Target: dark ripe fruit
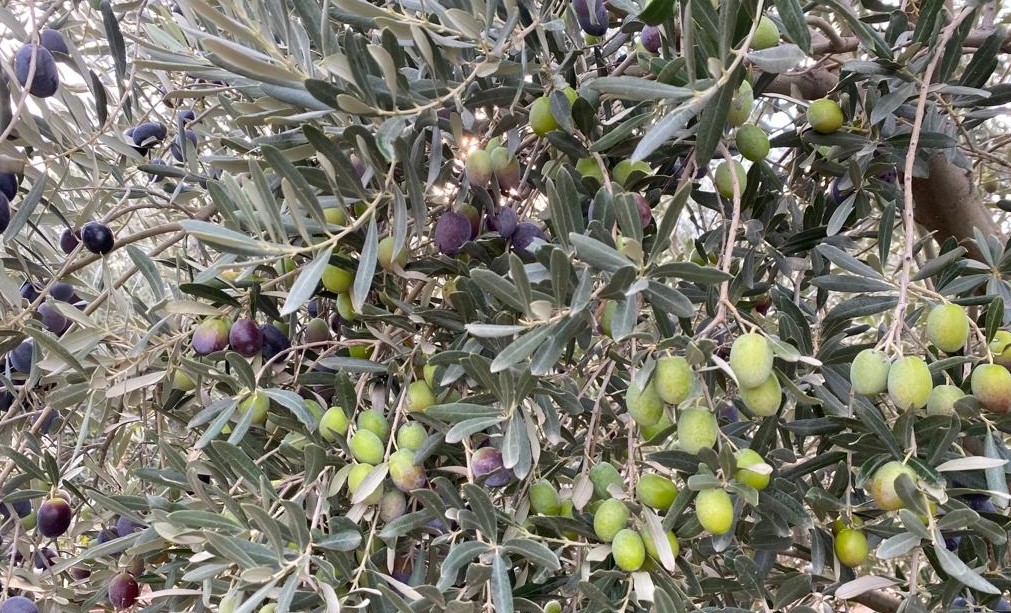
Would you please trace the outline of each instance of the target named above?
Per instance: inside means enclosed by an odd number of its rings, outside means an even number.
[[[114,608],[118,610],[129,608],[135,604],[140,594],[140,587],[134,577],[127,573],[123,572],[113,578],[109,584],[109,599]]]
[[[183,139],[183,135],[178,135],[174,141],[170,146],[170,151],[173,157],[178,161],[183,162],[184,161]],[[198,141],[196,133],[192,130],[187,129],[184,133],[187,140],[195,147]]]
[[[7,197],[8,201],[14,199],[17,194],[19,181],[17,175],[10,173],[0,173],[0,193]]]
[[[660,30],[659,27],[647,25],[642,28],[640,39],[644,48],[651,53],[658,53],[662,43]]]
[[[427,477],[423,467],[414,464],[414,451],[407,449],[400,449],[391,454],[388,464],[390,478],[396,488],[402,492],[407,493],[425,487],[427,483]]]
[[[319,301],[314,299],[309,301],[306,306],[307,312],[310,317],[314,318],[319,316]]]
[[[38,298],[39,294],[39,288],[33,284],[26,281],[21,285],[20,290],[20,295],[25,299],[29,301],[33,301]]]
[[[101,544],[115,539],[119,537],[119,536],[115,528],[106,528],[99,532],[96,538],[97,543]]]
[[[5,519],[9,517],[12,509],[19,517],[23,518],[27,516],[32,512],[31,500],[23,499],[13,502],[0,502],[0,517]]]
[[[124,516],[118,516],[115,526],[115,532],[119,537],[126,536],[135,532],[137,532],[143,529],[142,525],[131,520]]]
[[[49,547],[45,547],[40,550],[36,550],[34,556],[34,567],[41,570],[46,569],[53,565],[53,561],[57,556],[56,551]]]
[[[471,231],[470,220],[462,213],[455,211],[450,211],[441,215],[436,224],[434,232],[434,240],[441,253],[448,256],[452,256],[458,253],[463,245],[470,239]]]
[[[96,254],[107,254],[113,249],[114,243],[114,236],[110,228],[102,222],[88,222],[81,228],[81,239],[86,249]]]
[[[501,207],[488,214],[487,219],[487,225],[490,230],[498,232],[501,237],[508,239],[513,235],[518,225],[518,217],[515,211],[509,207]]]
[[[1006,367],[995,364],[981,364],[974,369],[971,376],[971,392],[987,410],[996,413],[1006,413],[1011,407],[1011,374]]]
[[[8,354],[8,361],[13,369],[19,372],[26,374],[30,372],[34,354],[34,342],[30,339],[25,339]]]
[[[607,33],[608,25],[608,15],[605,0],[573,0],[573,6],[575,10],[580,28],[587,34],[593,36],[602,36]]]
[[[53,409],[48,414],[43,421],[39,424],[38,433],[44,435],[49,433],[56,421],[59,415],[57,410]],[[42,411],[35,411],[28,415],[30,424],[34,424],[42,414]]]
[[[155,122],[146,122],[134,127],[130,136],[133,142],[135,147],[140,153],[144,154],[152,147],[163,140],[167,135],[167,129],[163,124]]]
[[[80,233],[69,228],[65,228],[62,232],[60,238],[60,249],[66,254],[71,254],[80,242]]]
[[[55,299],[64,302],[70,302],[74,299],[75,293],[75,288],[71,284],[64,282],[56,282],[49,288],[49,295]]]
[[[278,328],[271,324],[262,324],[260,328],[263,340],[262,354],[265,360],[269,360],[282,353],[290,349],[290,341],[286,335]]]
[[[989,496],[984,494],[968,494],[964,496],[966,504],[973,510],[979,513],[996,513],[996,508]]]
[[[9,410],[13,405],[16,398],[15,394],[5,388],[3,391],[0,391],[0,412],[5,412]]]
[[[14,64],[15,74],[22,87],[26,87],[31,95],[41,98],[49,97],[55,94],[59,86],[59,76],[55,59],[48,49],[39,45],[26,44],[16,52]],[[27,84],[33,55],[35,56],[35,70],[30,84]]]
[[[200,355],[206,355],[223,350],[227,347],[229,338],[229,327],[228,323],[221,319],[213,318],[200,323],[193,332],[192,341],[191,340],[193,351]]]
[[[8,198],[4,195],[0,194],[0,233],[6,230],[10,221],[10,208]]]
[[[66,532],[70,525],[72,517],[72,510],[68,502],[61,498],[52,498],[45,501],[40,505],[37,516],[37,527],[41,535],[50,538],[55,538],[61,536]]]
[[[501,451],[493,447],[484,447],[475,451],[471,458],[471,471],[479,481],[483,479],[485,485],[489,487],[501,487],[509,483],[513,476],[512,470],[503,467]]]
[[[21,596],[15,596],[4,601],[0,608],[0,613],[38,613],[38,608],[32,601],[25,597]]]
[[[65,55],[69,55],[69,49],[61,32],[57,30],[49,28],[45,28],[40,33],[40,44],[52,53],[60,53]]]
[[[636,193],[633,195],[640,218],[641,227],[644,228],[648,227],[652,219],[652,210],[647,199],[642,194]]]
[[[321,318],[315,317],[306,324],[304,331],[304,338],[306,343],[321,343],[330,340],[330,331],[328,323]]]
[[[45,327],[51,332],[58,335],[63,333],[69,324],[67,318],[60,313],[55,307],[47,303],[40,305],[37,311]]]
[[[336,336],[340,336],[341,331],[342,321],[339,313],[331,313],[328,319],[328,322],[332,333]]]
[[[179,119],[184,122],[190,122],[196,120],[196,113],[192,110],[184,110],[179,112]]]
[[[517,225],[511,238],[513,251],[523,260],[530,261],[534,259],[535,241],[545,241],[545,237],[539,227],[532,223],[528,222],[522,222]]]
[[[264,342],[263,335],[261,331],[254,321],[247,319],[240,319],[233,323],[229,331],[229,344],[234,351],[246,357],[252,357],[261,351]]]

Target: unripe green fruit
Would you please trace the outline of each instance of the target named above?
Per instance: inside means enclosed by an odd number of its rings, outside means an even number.
[[[877,469],[870,481],[868,489],[877,506],[881,509],[887,511],[900,509],[905,506],[895,489],[895,481],[901,474],[907,474],[914,482],[918,479],[916,473],[910,466],[894,460],[886,463]]]
[[[409,412],[422,412],[437,402],[434,394],[428,384],[423,380],[419,380],[411,383],[408,389],[407,396],[407,407]]]
[[[589,472],[589,478],[593,486],[594,494],[597,498],[604,499],[611,498],[611,494],[608,490],[611,485],[616,485],[623,489],[624,482],[618,470],[610,462],[603,462],[594,466]]]
[[[354,272],[330,264],[326,264],[321,278],[322,284],[327,290],[336,293],[345,293],[349,291],[354,281]]]
[[[968,339],[970,331],[970,320],[961,306],[949,303],[935,306],[930,312],[927,319],[926,330],[928,340],[940,350],[950,354],[960,351],[965,345]]]
[[[645,560],[646,552],[642,537],[638,532],[629,528],[625,528],[619,531],[612,540],[612,556],[617,566],[627,572],[634,572],[641,568]]]
[[[610,498],[601,503],[594,514],[593,523],[594,532],[601,541],[607,543],[611,542],[617,533],[627,527],[630,516],[630,512],[624,503],[618,499]]]
[[[476,149],[469,153],[466,160],[466,174],[468,182],[473,186],[486,186],[492,177],[492,170],[491,157],[489,152],[483,149]]]
[[[240,417],[250,410],[252,413],[251,423],[261,425],[266,422],[270,403],[269,398],[263,391],[255,391],[238,405],[238,413]]]
[[[324,215],[324,219],[327,223],[339,226],[345,226],[347,223],[347,213],[344,208],[339,206],[337,207],[331,207],[323,210]]]
[[[557,600],[552,600],[545,604],[543,609],[544,613],[562,613],[562,607],[561,603]]]
[[[529,108],[529,123],[531,128],[535,134],[541,137],[545,136],[550,132],[558,128],[558,123],[551,111],[550,106],[550,99],[546,96],[535,99]]]
[[[358,319],[359,314],[355,309],[351,297],[349,293],[342,293],[337,296],[335,304],[338,313],[341,319],[346,322],[352,322]],[[349,351],[356,349],[358,347],[352,347]],[[328,326],[327,334],[329,335],[329,328]]]
[[[869,547],[867,539],[862,531],[851,528],[844,528],[835,536],[834,548],[835,554],[840,563],[852,568],[860,565],[867,559],[869,552]]]
[[[734,514],[732,501],[728,493],[722,489],[715,488],[700,491],[695,499],[696,511],[696,517],[703,528],[714,535],[723,535],[730,531],[733,524]]]
[[[186,372],[176,369],[173,373],[172,388],[179,390],[185,393],[192,391],[196,388],[196,383]]]
[[[696,454],[703,448],[712,448],[716,443],[718,432],[717,417],[706,409],[682,409],[678,416],[677,425],[678,443],[680,448],[687,453]]]
[[[737,469],[735,473],[735,479],[739,482],[749,486],[757,490],[763,490],[769,485],[771,478],[771,474],[750,469],[748,468],[760,464],[765,464],[764,459],[755,451],[749,448],[745,448],[738,451],[735,455]]]
[[[868,348],[859,352],[854,359],[850,369],[850,375],[851,387],[855,393],[866,395],[875,395],[886,391],[888,386],[888,375],[891,365],[891,361],[883,352]]]
[[[362,482],[372,469],[372,465],[365,463],[358,463],[353,466],[349,472],[347,478],[347,483],[348,489],[352,497],[356,494]],[[383,495],[384,488],[381,484],[376,490],[369,494],[363,503],[367,505],[375,505],[380,503]]]
[[[539,480],[531,485],[529,492],[530,505],[532,510],[536,513],[543,515],[556,516],[561,513],[562,505],[560,497],[558,492],[553,484],[545,480]]]
[[[838,103],[833,100],[827,98],[823,98],[811,102],[807,110],[806,116],[809,124],[815,131],[824,134],[834,133],[844,124],[844,116],[841,108]]]
[[[423,425],[417,422],[403,424],[398,430],[396,439],[398,448],[416,450],[424,443],[427,438],[427,431]]]
[[[608,300],[605,304],[600,317],[600,327],[602,332],[607,336],[613,338],[613,329],[612,325],[614,314],[617,308],[617,302],[610,300]]]
[[[505,147],[499,146],[490,151],[492,171],[501,190],[515,189],[519,187],[522,176],[521,168],[518,159],[513,155]]]
[[[333,442],[337,440],[338,436],[345,436],[351,423],[342,407],[329,407],[320,420],[319,425],[319,432],[322,438],[329,442]]]
[[[989,350],[993,356],[993,362],[1006,368],[1011,366],[1011,332],[1004,330],[998,330],[989,344]]]
[[[765,337],[757,333],[746,333],[735,340],[731,348],[729,363],[741,387],[756,387],[766,382],[772,373],[774,356],[771,345]]]
[[[751,50],[761,50],[775,46],[779,43],[780,37],[780,32],[776,25],[770,18],[763,16],[760,20],[758,26],[752,39]]]
[[[921,408],[925,406],[933,386],[932,376],[926,363],[923,359],[917,356],[906,356],[895,361],[890,368],[888,379],[888,392],[890,398],[897,408],[904,410]]]
[[[378,409],[373,408],[362,411],[358,416],[356,421],[358,430],[368,430],[374,433],[384,442],[388,439],[390,432],[390,426],[385,416]]]
[[[651,440],[661,432],[673,425],[673,423],[665,410],[660,420],[654,426],[644,426],[640,427],[640,433],[643,440],[647,441]]]
[[[619,161],[612,170],[612,178],[619,183],[626,187],[629,179],[634,173],[639,172],[646,176],[650,176],[653,171],[650,165],[642,159],[634,162],[627,158]]]
[[[649,530],[641,530],[640,533],[647,554],[653,559],[660,560],[660,555],[657,545],[651,537]],[[679,543],[673,531],[668,531],[666,535],[673,556],[676,558],[680,551]]]
[[[643,505],[656,509],[666,509],[670,507],[677,495],[678,491],[674,482],[670,479],[661,475],[651,473],[641,474],[636,486],[636,498]]]
[[[396,519],[404,515],[407,510],[407,500],[405,494],[395,489],[384,492],[379,503],[380,511],[380,518],[384,521],[388,522]]]
[[[754,387],[739,387],[739,394],[742,401],[755,416],[764,417],[776,415],[782,402],[782,390],[781,385],[776,375],[772,374],[761,385]]]
[[[664,405],[658,393],[653,381],[651,381],[641,390],[633,379],[629,384],[626,396],[626,404],[628,412],[637,424],[648,426],[658,423],[664,411]]]
[[[357,430],[349,441],[349,447],[353,457],[359,462],[375,465],[382,463],[385,457],[385,447],[382,440],[373,432],[369,430]]]
[[[575,166],[576,171],[583,177],[596,179],[598,183],[603,184],[604,182],[604,177],[599,165],[594,157],[580,158],[576,163]]]
[[[653,377],[653,384],[659,397],[668,404],[677,404],[684,401],[692,390],[694,376],[691,367],[683,356],[666,356],[657,361]]]
[[[733,176],[736,176],[739,191],[742,196],[747,186],[747,173],[742,164],[734,159],[731,165],[724,161],[718,166],[714,174],[714,184],[719,194],[725,198],[729,199],[733,197],[734,193]]]
[[[399,490],[406,493],[425,487],[427,483],[427,475],[424,467],[415,464],[415,455],[413,451],[405,448],[395,451],[390,457],[388,464],[390,479]]]
[[[727,117],[727,124],[732,127],[737,127],[742,125],[749,120],[754,100],[753,90],[751,84],[747,81],[743,81],[731,102]]]
[[[738,150],[744,158],[754,162],[757,162],[766,158],[770,150],[770,142],[767,133],[759,127],[753,124],[746,124],[738,128],[735,139],[735,143]]]
[[[958,400],[966,395],[959,387],[945,384],[937,386],[932,389],[926,405],[926,411],[928,415],[951,415],[954,411],[954,403]]]
[[[1006,413],[1011,407],[1011,374],[1005,367],[995,364],[981,364],[973,370],[970,381],[972,393],[988,411],[996,413]]]
[[[378,242],[377,260],[384,269],[392,269],[394,261],[401,268],[407,263],[408,253],[406,246],[402,247],[395,255],[394,252],[395,240],[393,236],[386,236]]]
[[[320,317],[316,317],[311,319],[307,322],[303,332],[305,342],[311,344],[324,342],[330,340],[330,327],[326,321]]]

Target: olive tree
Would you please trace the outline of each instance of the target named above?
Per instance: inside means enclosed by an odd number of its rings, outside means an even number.
[[[1007,99],[1004,16],[994,4],[927,0],[898,8],[876,1],[607,0],[535,1],[191,0],[123,4],[92,0],[5,5],[0,149],[2,461],[0,468],[4,612],[131,609],[150,611],[540,611],[839,610],[854,602],[881,612],[1008,606],[1007,543],[1011,322],[1002,180],[1009,174],[1001,118]]]

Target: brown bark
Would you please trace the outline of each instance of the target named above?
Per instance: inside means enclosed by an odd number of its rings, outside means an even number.
[[[991,213],[977,195],[971,173],[950,163],[940,152],[929,161],[929,178],[913,178],[913,195],[915,203],[915,218],[918,223],[933,234],[937,242],[941,243],[951,236],[968,248],[970,256],[979,259],[979,252],[973,245],[974,229],[979,229],[985,236],[1000,235],[1000,231]]]

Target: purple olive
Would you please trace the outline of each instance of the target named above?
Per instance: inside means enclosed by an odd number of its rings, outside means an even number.
[[[141,154],[146,154],[153,147],[165,139],[167,135],[167,128],[163,124],[156,122],[146,122],[140,124],[132,129],[129,134],[132,140],[134,148]]]
[[[37,299],[40,295],[39,288],[30,282],[26,281],[20,286],[20,293],[23,298],[31,302]]]
[[[660,30],[658,26],[652,26],[648,25],[643,27],[641,32],[640,39],[644,48],[651,53],[658,53],[662,43]]]
[[[115,531],[118,537],[126,536],[135,532],[137,532],[143,529],[143,525],[139,524],[124,516],[118,516],[115,526]]]
[[[263,346],[263,334],[255,322],[249,319],[240,319],[231,326],[229,333],[229,343],[232,349],[238,353],[246,357],[251,357],[260,352]]]
[[[471,223],[465,214],[455,211],[449,211],[440,216],[435,226],[434,237],[435,243],[441,253],[450,256],[456,255],[465,243],[470,239],[471,231]]]
[[[227,347],[229,339],[229,327],[228,323],[221,319],[213,318],[204,321],[196,327],[191,340],[193,349],[197,354],[206,355],[223,350]]]
[[[48,538],[55,538],[61,536],[66,532],[70,525],[73,513],[69,503],[65,500],[61,498],[52,498],[45,501],[40,505],[37,516],[37,526],[40,534]]]
[[[534,259],[534,253],[531,249],[536,249],[535,241],[544,241],[545,237],[539,227],[532,223],[528,222],[522,222],[517,225],[515,230],[511,237],[513,250],[523,260],[530,261]]]
[[[49,295],[56,300],[63,302],[73,302],[75,297],[75,290],[74,286],[66,282],[57,282],[52,284],[49,290]]]
[[[289,350],[291,345],[287,336],[278,328],[271,324],[265,324],[260,326],[260,330],[263,336],[263,344],[262,353],[264,360],[269,360],[280,354]]]
[[[51,332],[58,335],[62,334],[66,330],[69,325],[68,319],[53,306],[47,302],[38,307],[37,311],[45,327]]]
[[[608,31],[608,17],[606,4],[605,0],[573,0],[573,6],[575,10],[580,28],[587,34],[593,36],[603,36]]]
[[[25,597],[21,596],[14,596],[4,601],[0,608],[0,613],[40,613],[37,607],[32,601]]]
[[[80,232],[66,227],[62,232],[60,238],[60,247],[63,252],[68,255],[76,249],[80,242]]]
[[[110,228],[103,223],[93,221],[85,224],[81,230],[81,239],[86,249],[96,254],[106,254],[113,250],[114,242],[114,236]]]
[[[647,199],[641,194],[635,193],[634,197],[639,215],[642,228],[646,228],[652,219],[652,210]]]
[[[34,344],[33,340],[29,338],[24,340],[8,354],[8,360],[12,368],[17,371],[26,374],[30,372],[34,354]]]
[[[0,193],[0,233],[4,232],[9,225],[10,219],[10,212],[9,199],[4,195]]]
[[[40,45],[26,44],[19,49],[15,55],[14,70],[18,81],[22,87],[26,87],[31,95],[41,98],[53,96],[59,88],[59,75],[55,59],[49,50]],[[35,69],[30,85],[28,80],[34,54]]]
[[[7,197],[8,200],[13,200],[17,194],[19,181],[17,175],[12,173],[0,173],[0,193]]]
[[[183,146],[184,142],[183,138],[187,139],[194,147],[197,145],[198,139],[196,133],[192,130],[187,129],[184,133],[184,137],[181,135],[177,136],[173,143],[171,144],[170,149],[171,154],[176,160],[181,162],[185,161],[184,156],[184,151]]]
[[[109,595],[109,599],[114,608],[118,610],[131,607],[136,603],[140,593],[140,588],[138,583],[134,577],[128,573],[124,572],[116,576],[110,581],[108,591]]]
[[[57,30],[49,28],[45,28],[40,33],[40,44],[52,53],[59,53],[65,55],[69,55],[69,49],[61,32]]]
[[[518,224],[518,217],[514,209],[507,207],[502,207],[497,209],[488,215],[487,220],[488,228],[499,233],[503,238],[509,239],[514,233]]]
[[[503,466],[502,453],[494,447],[484,447],[475,451],[471,458],[471,469],[475,478],[489,487],[501,487],[509,483],[513,477],[513,472]]]

